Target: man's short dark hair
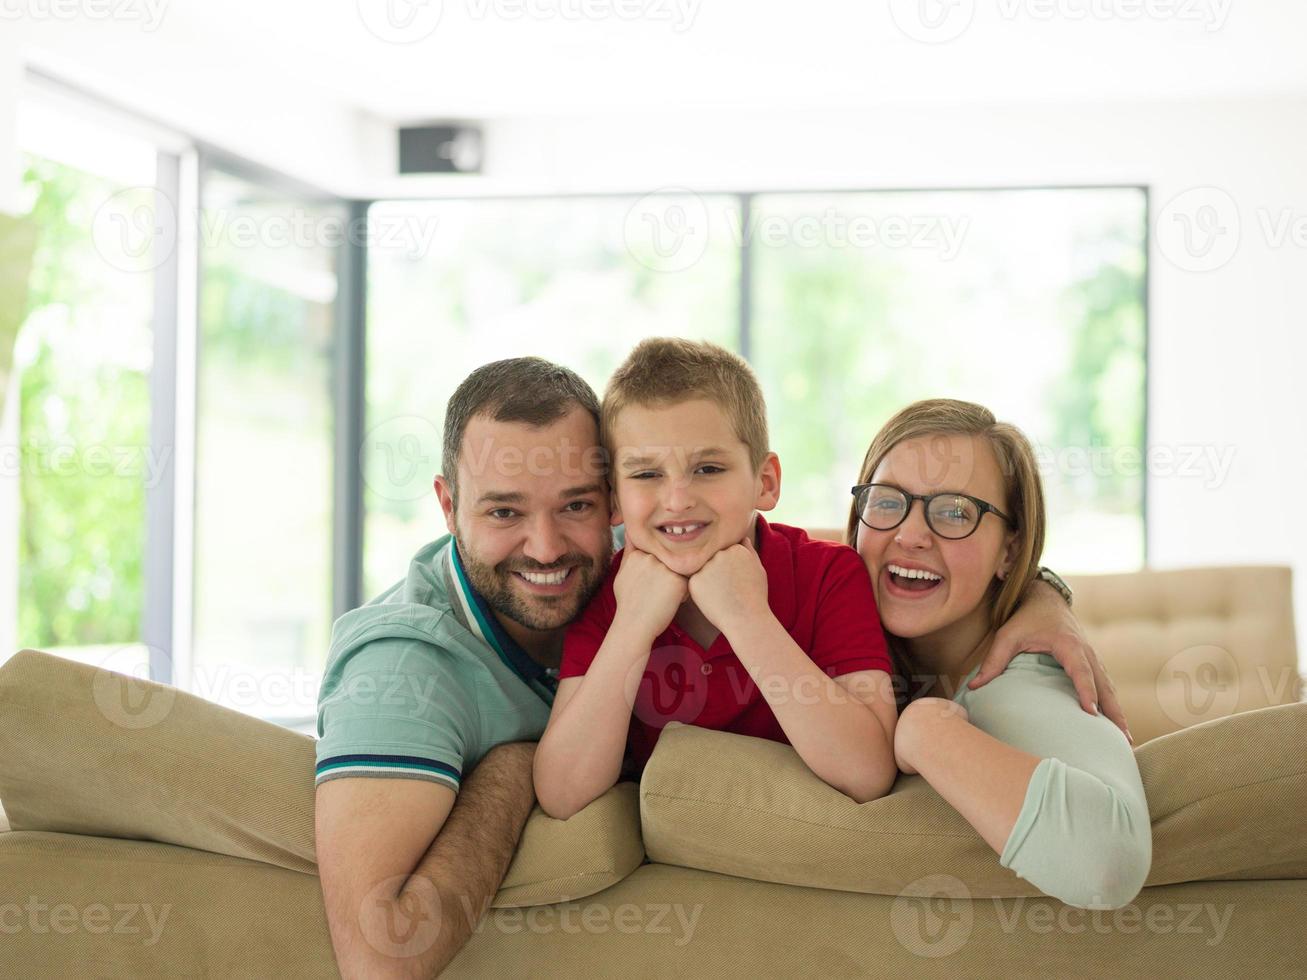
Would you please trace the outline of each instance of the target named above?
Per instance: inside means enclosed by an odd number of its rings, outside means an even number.
[[[483,415],[499,422],[514,422],[540,427],[557,422],[578,406],[586,410],[599,426],[599,400],[589,384],[572,370],[539,357],[530,356],[495,361],[477,368],[459,385],[448,402],[444,424],[442,455],[442,472],[448,484],[452,498],[457,501],[457,473],[465,431],[472,418]]]

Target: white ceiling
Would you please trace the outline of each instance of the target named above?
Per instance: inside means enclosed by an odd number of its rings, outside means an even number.
[[[205,58],[241,71],[293,78],[388,121],[705,108],[868,107],[885,104],[1163,99],[1307,93],[1307,5],[1289,0],[669,0],[415,0],[315,0],[172,0],[153,43],[202,46]],[[424,33],[433,14],[440,15],[429,35],[409,43],[386,43],[368,29],[367,22],[387,30],[386,4],[399,18],[413,14],[413,29]],[[918,16],[940,15],[944,35],[966,30],[944,43],[926,43],[908,35],[926,33]]]
[[[127,119],[157,123],[157,140],[198,140],[347,196],[376,197],[489,191],[496,180],[551,190],[708,181],[735,155],[757,182],[796,187],[794,174],[824,174],[808,146],[817,134],[824,156],[870,180],[863,149],[838,144],[843,133],[930,141],[929,127],[974,118],[970,149],[1034,111],[1076,126],[1060,106],[1079,103],[1096,115],[1130,114],[1131,103],[1194,101],[1191,115],[1217,112],[1212,100],[1307,96],[1307,3],[1273,0],[114,0],[93,6],[121,14],[110,23],[93,16],[87,0],[68,18],[38,15],[52,0],[6,0],[5,9],[31,12],[0,22],[0,76],[15,62],[127,109]],[[464,118],[488,123],[486,177],[396,176],[393,124]],[[409,12],[422,36],[386,42],[388,9],[400,24]],[[750,150],[730,126],[752,119]],[[1299,102],[1277,107],[1276,117],[1296,123]],[[944,37],[931,35],[920,12],[940,18]],[[920,179],[919,168],[907,176],[876,171],[884,181]],[[1049,144],[1076,134],[1047,132]],[[1005,160],[1004,174],[1022,169]]]

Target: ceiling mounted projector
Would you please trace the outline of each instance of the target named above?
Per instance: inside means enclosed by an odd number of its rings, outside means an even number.
[[[417,127],[404,127],[399,129],[399,174],[461,173],[472,174],[480,173],[483,160],[483,136],[480,126],[460,125],[433,125]]]

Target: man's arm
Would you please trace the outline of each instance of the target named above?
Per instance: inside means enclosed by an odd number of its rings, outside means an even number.
[[[507,743],[493,748],[465,780],[457,797],[449,787],[419,779],[339,778],[318,786],[315,807],[316,852],[326,911],[338,966],[344,980],[383,978],[426,980],[438,976],[465,943],[499,888],[534,802],[531,774],[535,743]]]

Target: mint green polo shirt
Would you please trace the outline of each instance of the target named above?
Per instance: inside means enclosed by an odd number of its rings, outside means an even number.
[[[343,777],[412,778],[440,783],[457,791],[462,778],[493,746],[510,741],[537,741],[545,729],[557,684],[557,674],[534,661],[505,631],[466,576],[453,538],[448,534],[415,553],[405,578],[370,602],[340,617],[333,626],[331,647],[318,700],[315,784]]]

